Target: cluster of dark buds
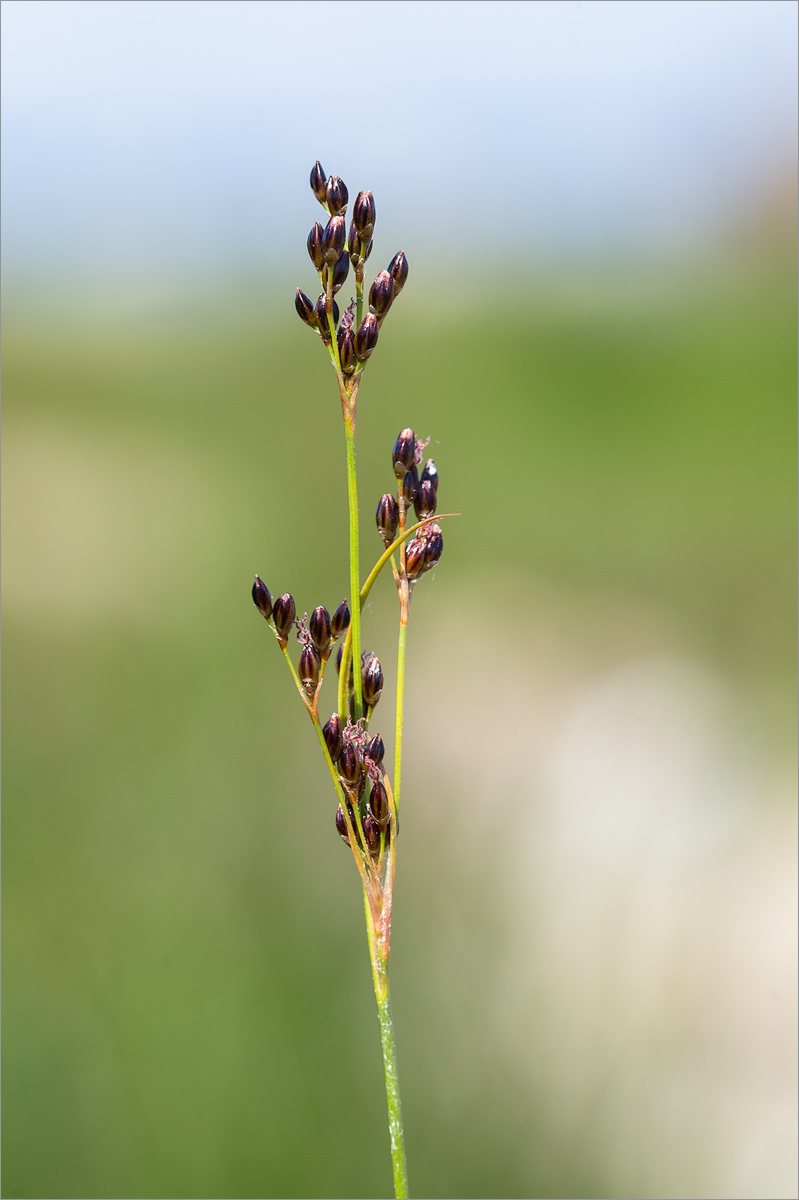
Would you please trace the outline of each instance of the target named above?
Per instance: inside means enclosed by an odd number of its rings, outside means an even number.
[[[352,207],[352,217],[348,229],[346,219],[349,196],[347,187],[338,176],[326,177],[318,160],[310,174],[311,189],[328,215],[326,225],[315,222],[307,238],[308,254],[318,274],[322,291],[315,302],[298,287],[295,298],[296,311],[305,324],[318,332],[329,353],[340,379],[341,398],[345,419],[349,416],[354,420],[357,392],[363,370],[376,347],[381,325],[408,278],[408,263],[403,251],[395,254],[387,268],[377,274],[368,292],[368,311],[364,313],[364,267],[372,251],[376,212],[372,191],[360,191]],[[354,273],[356,294],[342,315],[334,298],[347,280],[351,267]]]
[[[376,522],[385,547],[363,584],[359,572],[359,519],[355,465],[356,402],[362,374],[375,349],[384,320],[408,279],[408,262],[400,251],[365,291],[365,265],[372,252],[376,210],[372,192],[360,191],[352,207],[352,220],[347,228],[348,188],[338,176],[327,178],[318,161],[311,172],[311,189],[328,216],[325,226],[316,221],[307,238],[307,251],[318,274],[321,292],[315,303],[298,288],[294,304],[302,320],[320,336],[335,371],[344,421],[349,509],[349,568],[351,608],[345,599],[331,615],[323,605],[298,619],[294,598],[287,592],[273,601],[266,583],[256,575],[252,591],[254,603],[274,632],[316,732],[338,799],[334,825],[353,855],[365,893],[370,952],[385,1062],[396,1196],[407,1196],[403,1139],[388,991],[388,968],[401,782],[405,649],[411,597],[419,579],[439,562],[444,545],[437,510],[438,472],[431,457],[422,465],[427,442],[418,441],[412,429],[403,429],[394,444],[391,458],[397,489],[382,496],[377,507]],[[376,579],[390,562],[397,588],[399,608],[393,783],[385,767],[383,738],[368,728],[384,688],[384,671],[376,654],[361,648],[361,613]],[[319,702],[327,665],[336,642],[337,692],[335,709],[323,727],[319,719]],[[356,292],[341,314],[336,298],[353,269]],[[292,630],[301,648],[296,666],[288,650]]]

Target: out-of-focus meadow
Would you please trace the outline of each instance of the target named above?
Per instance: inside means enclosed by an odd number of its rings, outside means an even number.
[[[416,588],[410,629],[404,800],[393,939],[392,984],[412,1194],[430,1196],[790,1196],[796,1189],[795,334],[795,187],[792,176],[711,247],[672,262],[483,266],[476,273],[414,262],[412,228],[403,236],[412,271],[365,376],[357,420],[364,570],[380,552],[373,507],[391,483],[390,448],[402,425],[427,438],[440,470],[445,547],[440,567]],[[169,300],[152,284],[141,306],[109,303],[106,311],[11,287],[4,300],[3,386],[4,914],[4,1196],[379,1196],[391,1188],[382,1070],[356,871],[333,826],[335,802],[315,740],[276,645],[248,598],[254,571],[304,610],[347,596],[345,449],[334,380],[319,342],[294,316],[291,283],[277,271],[258,280],[222,273]],[[381,655],[388,682],[373,724],[392,742],[396,599],[383,579],[366,614],[366,643]],[[283,181],[311,223],[318,214],[304,178]],[[310,288],[310,269],[300,237],[291,276]],[[379,263],[400,247],[384,243],[377,218]]]

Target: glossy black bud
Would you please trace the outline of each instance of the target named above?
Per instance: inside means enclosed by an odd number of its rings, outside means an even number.
[[[317,160],[310,174],[310,184],[313,191],[320,203],[324,204],[326,199],[326,177],[320,162]]]
[[[384,830],[388,824],[389,820],[389,809],[387,793],[383,781],[379,780],[373,783],[369,804],[372,814],[380,829]]]
[[[319,681],[321,657],[313,645],[307,645],[302,648],[300,655],[298,674],[308,697],[312,699]]]
[[[327,180],[325,198],[329,211],[332,216],[345,212],[348,201],[348,189],[341,178],[336,176],[332,176]]]
[[[345,376],[353,375],[357,367],[357,359],[355,353],[354,336],[351,329],[344,329],[343,325],[337,330],[337,341],[342,372]]]
[[[313,610],[309,623],[308,629],[315,646],[322,656],[326,657],[332,643],[331,619],[327,609],[323,606],[319,606]]]
[[[333,269],[332,276],[332,285],[334,294],[341,288],[346,280],[349,271],[350,259],[348,252],[344,251],[337,260]]]
[[[317,312],[316,307],[307,295],[298,288],[295,297],[295,309],[302,320],[313,329],[317,329]]]
[[[360,780],[362,772],[362,764],[356,748],[350,742],[344,742],[339,753],[338,764],[339,774],[349,790],[355,790]]]
[[[370,240],[373,234],[376,216],[375,202],[372,191],[361,191],[356,198],[352,211],[353,223],[361,237],[365,242]]]
[[[337,761],[342,747],[342,727],[340,718],[338,714],[334,712],[323,727],[323,733],[330,756],[334,763]]]
[[[397,502],[394,496],[390,494],[384,494],[379,501],[376,512],[376,525],[387,548],[392,543],[396,536],[399,522],[399,511]]]
[[[394,297],[394,281],[387,271],[381,271],[377,276],[371,286],[369,294],[370,310],[379,317],[383,317],[388,312]]]
[[[402,492],[405,502],[408,506],[414,502],[417,492],[419,483],[417,467],[413,464],[403,477],[402,488]]]
[[[443,538],[441,530],[439,526],[435,524],[429,527],[429,531],[425,537],[424,560],[424,570],[429,570],[437,564],[443,551]]]
[[[398,296],[404,286],[408,276],[408,263],[404,252],[398,252],[392,259],[387,269],[394,281],[394,297]]]
[[[384,745],[382,739],[378,733],[369,742],[365,749],[365,754],[378,766],[382,763],[384,755]]]
[[[272,615],[273,608],[271,595],[267,586],[256,573],[254,583],[252,589],[252,597],[254,603],[266,620]]]
[[[335,821],[337,831],[346,844],[350,845],[350,841],[346,818],[342,807],[339,803],[336,814]]]
[[[320,223],[316,221],[309,234],[307,240],[307,246],[309,255],[316,269],[321,270],[324,264],[323,242],[324,230]]]
[[[346,224],[343,216],[333,216],[328,222],[323,234],[323,252],[325,260],[328,265],[333,266],[343,253],[346,240]]]
[[[275,600],[273,608],[273,619],[278,636],[281,645],[285,648],[295,618],[296,612],[294,599],[290,593],[285,593]]]
[[[367,849],[373,859],[378,859],[380,851],[381,833],[378,823],[368,811],[363,818],[362,826]]]
[[[392,459],[395,476],[402,480],[406,473],[414,463],[416,447],[416,441],[413,429],[405,428],[399,435],[394,445]]]
[[[419,484],[414,502],[414,506],[418,520],[432,516],[436,510],[437,499],[435,487],[429,479],[422,479]]]
[[[428,458],[425,464],[420,478],[422,482],[427,481],[431,482],[437,494],[439,478],[435,462],[432,458]]]
[[[374,707],[378,702],[382,693],[383,685],[383,674],[381,665],[376,655],[372,654],[368,659],[362,674],[363,698],[368,707]]]
[[[372,353],[377,343],[379,330],[377,318],[371,313],[364,318],[355,335],[355,350],[358,360],[362,362],[367,360]]]
[[[405,558],[406,568],[406,572],[410,581],[418,578],[424,570],[425,548],[423,540],[416,536],[406,547],[406,553]]]
[[[319,331],[325,343],[329,345],[332,339],[331,337],[326,306],[326,300],[324,295],[321,294],[316,304],[316,315]],[[334,325],[337,325],[339,320],[339,309],[334,299],[333,304],[333,311]]]
[[[336,639],[349,627],[351,616],[347,601],[345,598],[336,609],[333,614],[331,620],[331,629],[333,638]]]

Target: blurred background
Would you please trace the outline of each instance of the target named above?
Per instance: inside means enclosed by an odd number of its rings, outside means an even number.
[[[447,522],[442,565],[416,588],[410,629],[404,798],[391,977],[413,1195],[447,1197],[796,1196],[796,156],[796,6],[791,3],[204,3],[5,0],[2,6],[4,863],[4,1195],[19,1197],[373,1197],[391,1192],[381,1059],[356,873],[333,825],[335,803],[313,735],[270,634],[249,600],[254,571],[305,611],[347,596],[345,445],[334,381],[319,343],[294,315],[293,288],[315,286],[304,237],[321,212],[307,185],[312,162],[377,196],[375,272],[401,247],[411,269],[360,391],[358,441],[365,571],[381,549],[371,514],[392,481],[389,450],[403,425],[431,439]],[[397,600],[383,579],[366,614],[366,643],[381,655],[388,683],[373,724],[391,742]]]

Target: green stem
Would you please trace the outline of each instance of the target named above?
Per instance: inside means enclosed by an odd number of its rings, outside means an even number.
[[[388,982],[388,961],[381,956],[371,917],[368,901],[365,897],[367,931],[380,1030],[386,1089],[395,1196],[397,1200],[405,1200],[409,1197],[404,1132],[402,1117],[395,1043]]]
[[[354,692],[354,714],[357,721],[363,713],[361,662],[361,618],[359,568],[359,522],[355,458],[354,421],[345,421],[349,510],[350,585],[352,598],[351,615],[353,674]],[[346,669],[346,665],[342,658],[342,675]]]

